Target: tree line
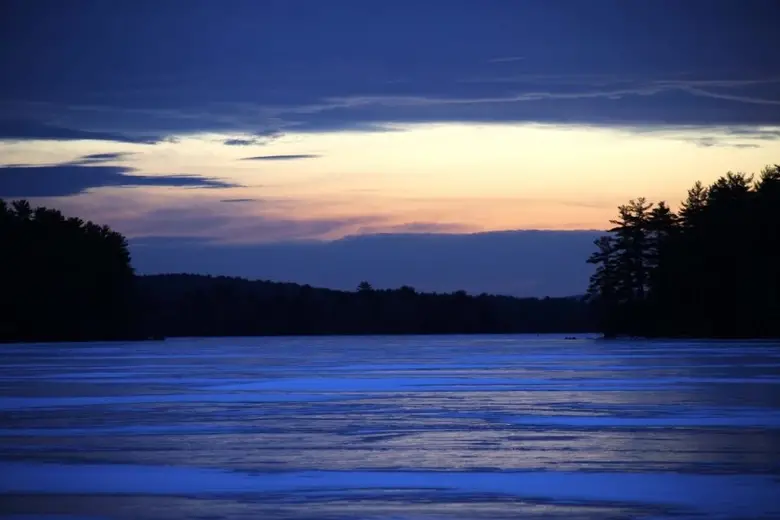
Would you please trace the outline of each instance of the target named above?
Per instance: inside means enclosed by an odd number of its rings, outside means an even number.
[[[374,289],[368,282],[361,282],[356,291],[338,291],[295,284],[184,274],[137,276],[134,272],[126,238],[109,228],[64,215],[57,210],[31,206],[28,201],[0,202],[0,317],[0,341],[118,340],[186,336],[298,335],[315,334],[398,334],[587,332],[594,330],[589,308],[582,297],[564,298],[520,298],[482,294],[475,297],[462,291],[444,294],[418,292],[412,286],[389,290]]]
[[[708,186],[696,182],[676,213],[664,202],[652,203],[643,198],[632,200],[618,208],[618,214],[609,233],[595,242],[596,250],[588,260],[597,269],[591,278],[587,297],[594,310],[599,329],[609,336],[628,335],[651,337],[763,338],[780,336],[780,165],[765,167],[758,176],[729,172]]]
[[[587,306],[581,298],[520,298],[490,295],[473,296],[461,291],[450,293],[424,293],[407,286],[396,289],[375,289],[367,282],[362,282],[357,291],[339,291],[294,284],[186,274],[139,276],[137,280],[141,302],[143,329],[153,335],[168,336],[224,336],[342,334],[406,334],[586,332],[593,329]]]

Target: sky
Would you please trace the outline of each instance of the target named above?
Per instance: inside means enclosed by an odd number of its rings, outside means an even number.
[[[706,183],[729,171],[755,172],[780,160],[780,37],[780,4],[773,0],[261,0],[69,0],[3,0],[0,11],[0,199],[24,199],[110,226],[128,237],[137,270],[143,273],[188,271],[290,281],[351,290],[364,278],[381,288],[407,284],[423,290],[489,292],[536,296],[578,294],[586,288],[591,243],[623,202],[642,196],[676,206],[696,179]]]

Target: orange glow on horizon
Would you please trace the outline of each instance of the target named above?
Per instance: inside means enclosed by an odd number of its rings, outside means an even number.
[[[241,184],[238,188],[206,189],[152,187],[96,188],[72,197],[44,199],[34,201],[107,224],[131,237],[168,233],[172,236],[205,236],[223,241],[258,242],[298,238],[331,239],[360,232],[396,231],[413,222],[413,229],[449,232],[493,231],[515,229],[604,229],[614,215],[616,206],[638,196],[667,201],[675,208],[696,179],[706,183],[729,171],[757,172],[780,157],[780,142],[731,136],[726,129],[693,129],[643,133],[599,127],[486,124],[424,124],[400,126],[389,132],[337,132],[317,134],[290,134],[264,146],[229,147],[222,144],[225,135],[211,134],[180,136],[176,142],[142,145],[92,141],[0,143],[5,164],[59,164],[93,153],[134,152],[123,161],[105,164],[135,168],[128,175],[202,175]],[[334,225],[311,225],[311,236],[286,236],[267,223],[276,221],[306,223],[329,222]],[[246,157],[297,155],[304,154],[317,157],[286,160],[241,160]],[[721,146],[697,146],[694,139],[715,138]],[[186,226],[186,218],[197,219],[198,225]],[[250,199],[243,202],[220,202],[234,199]]]

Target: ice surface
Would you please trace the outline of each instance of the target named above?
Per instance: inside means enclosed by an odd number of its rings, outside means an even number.
[[[52,464],[0,463],[0,493],[108,494],[153,494],[172,495],[278,493],[300,494],[321,491],[382,490],[429,491],[459,493],[490,493],[532,498],[554,496],[557,500],[626,503],[634,502],[677,507],[713,514],[780,514],[780,502],[776,501],[777,483],[771,477],[753,476],[690,475],[670,473],[599,473],[538,471],[534,472],[419,472],[313,471],[251,474],[198,468],[82,464],[73,466]]]
[[[780,518],[780,345],[767,342],[566,341],[555,336],[260,338],[177,339],[164,342],[3,346],[0,374],[0,515],[10,518],[320,518],[324,519],[565,518]]]

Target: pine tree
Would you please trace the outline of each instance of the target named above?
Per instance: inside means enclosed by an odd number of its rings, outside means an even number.
[[[612,322],[620,302],[619,297],[621,290],[617,276],[615,240],[610,236],[603,236],[594,241],[597,249],[588,259],[588,263],[596,265],[596,270],[591,277],[586,297],[591,304],[599,324],[606,335],[610,336],[616,333],[616,324]]]
[[[591,281],[589,300],[602,303],[600,309],[606,314],[602,322],[605,331],[634,334],[711,337],[780,337],[780,181],[780,164],[763,169],[757,181],[751,175],[729,172],[707,187],[698,181],[689,191],[678,216],[663,202],[655,206],[640,198],[621,207],[610,236],[597,242],[598,250],[587,261],[599,265]],[[613,302],[612,306],[603,305],[606,300]]]

